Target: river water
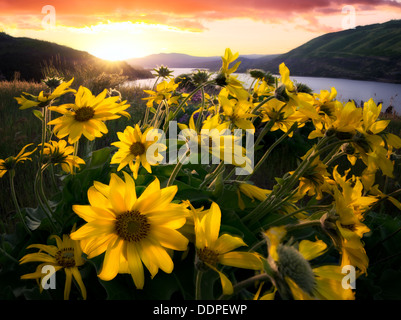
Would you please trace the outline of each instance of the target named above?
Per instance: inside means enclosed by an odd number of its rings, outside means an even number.
[[[330,90],[333,86],[337,91],[337,99],[341,101],[347,101],[352,99],[359,104],[363,101],[367,101],[372,97],[376,103],[383,103],[382,111],[385,111],[387,107],[392,106],[397,113],[401,115],[401,84],[386,83],[370,81],[350,80],[346,79],[330,78],[304,77],[290,76],[291,80],[308,85],[314,92],[318,93],[322,90]],[[127,85],[138,85],[144,88],[148,88],[152,86],[155,80],[156,79],[140,79],[142,80],[130,81]],[[234,74],[243,82],[245,87],[249,86],[253,79],[247,74],[243,73]],[[197,69],[185,68],[172,68],[174,77],[185,73],[191,73],[191,71]]]

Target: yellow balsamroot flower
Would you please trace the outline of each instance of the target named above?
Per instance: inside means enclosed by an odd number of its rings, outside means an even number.
[[[365,180],[367,186],[372,186],[374,182],[374,175],[379,168],[385,176],[393,177],[393,164],[389,157],[393,148],[401,148],[401,138],[393,134],[381,132],[387,127],[389,120],[381,120],[377,121],[381,111],[381,105],[377,106],[374,101],[371,99],[364,104],[363,113],[363,119],[357,131],[359,132],[355,137],[351,145],[352,146],[351,150],[347,154],[348,159],[353,166],[359,157],[360,157],[367,167],[364,173]],[[366,177],[368,177],[369,182],[366,181]]]
[[[56,107],[48,108],[64,115],[49,122],[49,125],[54,125],[54,132],[59,139],[68,136],[68,141],[72,144],[79,140],[83,134],[89,140],[93,141],[96,137],[100,137],[108,131],[104,121],[118,118],[122,115],[126,116],[129,114],[124,111],[130,106],[126,101],[118,102],[119,96],[110,97],[106,98],[107,93],[106,89],[97,96],[92,95],[91,90],[81,86],[75,96],[75,104],[66,104]]]
[[[382,120],[376,121],[380,115],[382,107],[382,104],[377,105],[372,98],[369,101],[364,103],[361,127],[357,129],[359,132],[369,134],[377,134],[386,129],[391,120]]]
[[[235,127],[246,130],[247,129],[255,129],[253,123],[247,118],[256,117],[256,115],[251,114],[249,111],[253,108],[253,104],[247,100],[228,99],[227,94],[226,95],[224,87],[219,94],[219,100],[224,112],[223,115],[228,118],[230,123],[232,123]]]
[[[302,199],[305,195],[312,196],[316,195],[316,199],[319,200],[323,198],[323,192],[328,190],[327,179],[328,181],[329,174],[327,171],[327,166],[320,159],[320,157],[316,157],[304,173],[299,179],[300,182],[297,193]],[[300,158],[304,160],[310,153],[309,152],[304,156]],[[291,174],[294,172],[290,172]]]
[[[263,189],[251,184],[245,183],[240,183],[237,190],[238,196],[238,204],[241,210],[245,210],[245,205],[241,197],[241,193],[242,193],[254,201],[256,199],[260,201],[262,201],[266,199],[268,195],[272,192],[271,190]]]
[[[238,248],[246,245],[242,239],[228,234],[223,234],[219,236],[221,220],[221,212],[219,206],[213,202],[208,212],[201,217],[195,218],[195,226],[196,248],[198,263],[198,267],[202,269],[203,264],[215,271],[219,274],[224,295],[229,295],[233,293],[233,287],[231,282],[222,272],[217,269],[218,264],[240,268],[255,270],[262,270],[263,267],[259,258],[256,254],[250,252],[232,251]]]
[[[309,134],[308,138],[313,139],[319,137],[323,137],[326,131],[328,126],[335,120],[335,111],[337,107],[342,107],[342,103],[336,100],[337,93],[336,89],[332,86],[331,91],[325,90],[321,90],[319,94],[314,93],[315,102],[315,106],[317,111],[320,116],[320,119],[313,119],[312,121],[316,129]]]
[[[0,179],[4,176],[7,171],[14,170],[17,164],[18,163],[22,163],[28,160],[31,161],[31,158],[28,157],[35,152],[36,148],[34,150],[26,152],[24,151],[30,146],[34,144],[32,143],[23,147],[19,153],[15,156],[11,156],[5,159],[0,159]]]
[[[134,128],[129,126],[122,132],[117,132],[120,141],[111,144],[115,146],[119,148],[119,149],[113,156],[111,160],[111,164],[119,164],[117,171],[119,171],[127,165],[128,165],[133,173],[135,179],[137,179],[139,168],[141,164],[150,174],[152,172],[151,165],[156,165],[163,160],[163,156],[158,152],[164,152],[168,147],[157,140],[161,139],[161,134],[156,130],[151,127],[146,129],[143,135],[140,128],[137,124]],[[152,150],[148,149],[152,146]],[[153,150],[153,153],[149,152]]]
[[[253,89],[253,97],[268,96],[270,96],[274,94],[274,90],[275,90],[274,86],[270,85],[264,80],[259,80],[257,81],[256,81],[254,86]]]
[[[187,141],[188,148],[194,155],[200,153],[211,154],[215,159],[219,159],[249,171],[251,160],[246,155],[246,150],[240,143],[242,137],[233,135],[229,129],[229,122],[221,123],[220,114],[209,116],[203,123],[201,128],[198,133],[193,116],[199,111],[195,111],[191,116],[189,122],[189,127],[185,124],[177,124],[181,131],[178,138],[183,141]]]
[[[230,75],[235,72],[239,66],[241,62],[237,62],[230,68],[230,64],[236,60],[239,56],[239,53],[232,54],[232,49],[226,48],[224,56],[222,58],[222,66],[219,73],[216,78],[216,83],[220,86],[225,87],[230,93],[232,95],[240,99],[246,100],[249,96],[248,91],[244,89],[242,84],[237,78],[237,77]]]
[[[69,88],[72,83],[74,79],[72,79],[68,82],[63,82],[58,86],[51,93],[47,94],[41,91],[37,97],[31,94],[23,92],[21,96],[15,98],[20,106],[19,109],[23,110],[34,107],[46,107],[51,102],[55,99],[69,92],[76,92],[76,90]]]
[[[341,134],[345,134],[344,138],[349,138],[353,136],[357,132],[357,128],[359,128],[361,124],[362,118],[362,108],[357,108],[354,101],[350,101],[345,104],[336,104],[334,112],[334,121],[332,121],[328,127],[328,129],[333,129],[337,132]],[[342,135],[337,137],[342,138]]]
[[[264,104],[260,109],[260,114],[262,118],[262,122],[275,121],[270,131],[275,131],[280,129],[281,131],[286,132],[293,126],[295,122],[298,123],[298,127],[303,127],[307,119],[301,112],[297,111],[286,103],[274,98]],[[293,132],[289,133],[289,137],[293,137]]]
[[[144,264],[153,278],[157,273],[159,268],[168,274],[172,272],[174,264],[167,250],[185,251],[189,241],[177,230],[185,224],[188,211],[185,205],[172,203],[178,188],[174,186],[161,189],[159,180],[156,178],[139,197],[137,197],[134,179],[124,171],[125,182],[115,174],[111,174],[109,186],[96,181],[88,191],[88,197],[90,205],[74,205],[73,209],[75,213],[87,222],[79,229],[71,234],[72,239],[81,240],[81,249],[87,254],[89,259],[105,253],[102,269],[98,276],[103,280],[108,281],[116,277],[118,273],[127,273],[131,274],[136,287],[142,289],[145,281]]]
[[[62,239],[56,235],[50,237],[56,240],[56,246],[52,245],[33,244],[27,247],[27,249],[35,248],[39,249],[39,252],[25,255],[20,261],[20,264],[31,262],[42,262],[37,268],[34,273],[23,275],[20,279],[33,279],[40,280],[40,291],[42,292],[43,288],[41,284],[43,277],[48,273],[42,272],[42,268],[49,265],[54,267],[56,272],[60,270],[64,269],[66,276],[64,292],[64,299],[68,300],[70,295],[72,278],[74,278],[81,292],[83,299],[86,299],[87,295],[85,286],[78,268],[86,262],[82,257],[82,252],[79,245],[79,241],[72,240],[69,236],[64,234]]]
[[[310,261],[324,254],[327,249],[327,245],[321,240],[314,241],[304,240],[300,241],[297,248],[295,245],[291,246],[282,242],[286,234],[285,227],[272,227],[264,233],[268,244],[268,260],[270,265],[280,274],[280,278],[284,279],[291,293],[292,297],[296,300],[354,300],[354,292],[350,289],[344,289],[342,286],[342,280],[344,276],[341,266],[337,265],[324,265],[317,267],[311,267]],[[266,298],[272,299],[271,295]]]
[[[379,199],[375,196],[369,196],[364,195],[363,185],[359,177],[352,176],[351,178],[347,179],[348,169],[342,177],[338,172],[338,165],[333,168],[333,177],[336,184],[334,191],[339,191],[338,187],[340,187],[341,192],[341,196],[343,197],[345,202],[345,206],[352,210],[359,220],[363,220],[364,218],[363,214]]]
[[[74,146],[67,146],[67,142],[64,140],[57,141],[49,141],[49,143],[45,143],[43,151],[44,157],[44,162],[54,163],[55,165],[60,164],[63,171],[67,173],[74,173],[74,167],[78,168],[86,162],[84,160],[77,156],[72,155],[74,151]]]
[[[296,87],[290,79],[290,72],[287,66],[283,62],[279,66],[279,72],[281,76],[280,80],[284,87],[285,91],[284,97],[285,95],[289,105],[293,107],[298,111],[305,115],[307,117],[311,119],[319,119],[319,116],[314,105],[314,98],[312,95],[302,92],[298,92]]]
[[[337,218],[335,222],[337,227],[337,236],[340,238],[335,241],[340,242],[340,246],[342,253],[342,265],[352,265],[358,268],[361,273],[365,273],[368,265],[368,258],[361,239],[365,233],[371,230],[362,222],[364,218],[363,214],[367,210],[378,200],[375,196],[363,196],[363,185],[359,178],[346,179],[346,175],[342,176],[338,174],[336,166],[333,171],[333,176],[337,184],[341,188],[341,192],[336,186],[333,191],[334,203],[334,208]]]
[[[150,90],[142,90],[146,93],[150,95],[148,96],[150,97],[142,98],[142,100],[148,100],[146,104],[148,108],[152,107],[154,103],[159,104],[164,100],[165,101],[170,105],[173,104],[177,104],[178,100],[180,96],[172,96],[173,92],[176,90],[179,85],[179,83],[175,83],[175,79],[171,79],[169,82],[165,81],[160,82],[156,87],[156,91]]]

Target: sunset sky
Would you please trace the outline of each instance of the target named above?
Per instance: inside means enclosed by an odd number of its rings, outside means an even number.
[[[226,46],[241,54],[271,54],[284,53],[324,33],[342,30],[353,26],[351,16],[354,9],[356,26],[384,22],[394,19],[401,19],[401,0],[228,0],[117,0],[87,1],[81,0],[57,1],[44,1],[0,0],[0,30],[16,37],[28,37],[50,41],[88,52],[101,58],[114,60],[145,56],[150,54],[164,52],[177,52],[200,56],[222,55]],[[51,11],[41,11],[46,4],[55,8],[55,19],[51,21]],[[351,10],[342,12],[347,4]]]

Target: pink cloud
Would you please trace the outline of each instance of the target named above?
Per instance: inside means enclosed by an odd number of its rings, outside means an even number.
[[[331,28],[320,25],[315,16],[329,16],[341,13],[341,8],[345,5],[352,5],[361,9],[378,10],[387,10],[391,9],[400,12],[401,19],[401,3],[389,0],[269,0],[201,0],[112,0],[87,1],[77,0],[54,0],[50,3],[55,7],[58,22],[64,25],[80,27],[98,23],[102,21],[145,21],[151,23],[161,23],[193,31],[201,31],[205,29],[202,20],[212,21],[233,18],[248,18],[273,23],[291,22],[298,18],[309,21],[309,25],[299,25],[301,27],[317,31],[326,31]],[[0,0],[0,24],[5,16],[13,15],[17,21],[19,15],[35,15],[39,19],[43,16],[41,12],[44,2],[36,0],[28,2],[24,0]],[[148,15],[140,16],[141,12]]]

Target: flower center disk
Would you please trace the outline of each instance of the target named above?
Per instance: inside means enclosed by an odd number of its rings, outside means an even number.
[[[141,214],[137,211],[130,211],[119,215],[116,219],[115,228],[116,234],[126,241],[133,242],[138,242],[146,238],[149,233],[150,229],[150,225],[147,217]]]
[[[197,253],[200,260],[211,265],[216,265],[218,261],[218,257],[219,253],[206,247],[199,249]]]
[[[145,153],[145,147],[143,143],[139,142],[134,142],[130,147],[130,152],[135,156],[141,155]]]
[[[63,267],[66,268],[68,268],[75,267],[74,250],[73,248],[64,248],[56,252],[55,258],[58,264]]]
[[[80,122],[84,122],[89,120],[93,118],[95,113],[95,111],[90,107],[83,107],[76,110],[75,115],[74,117],[76,121]]]

